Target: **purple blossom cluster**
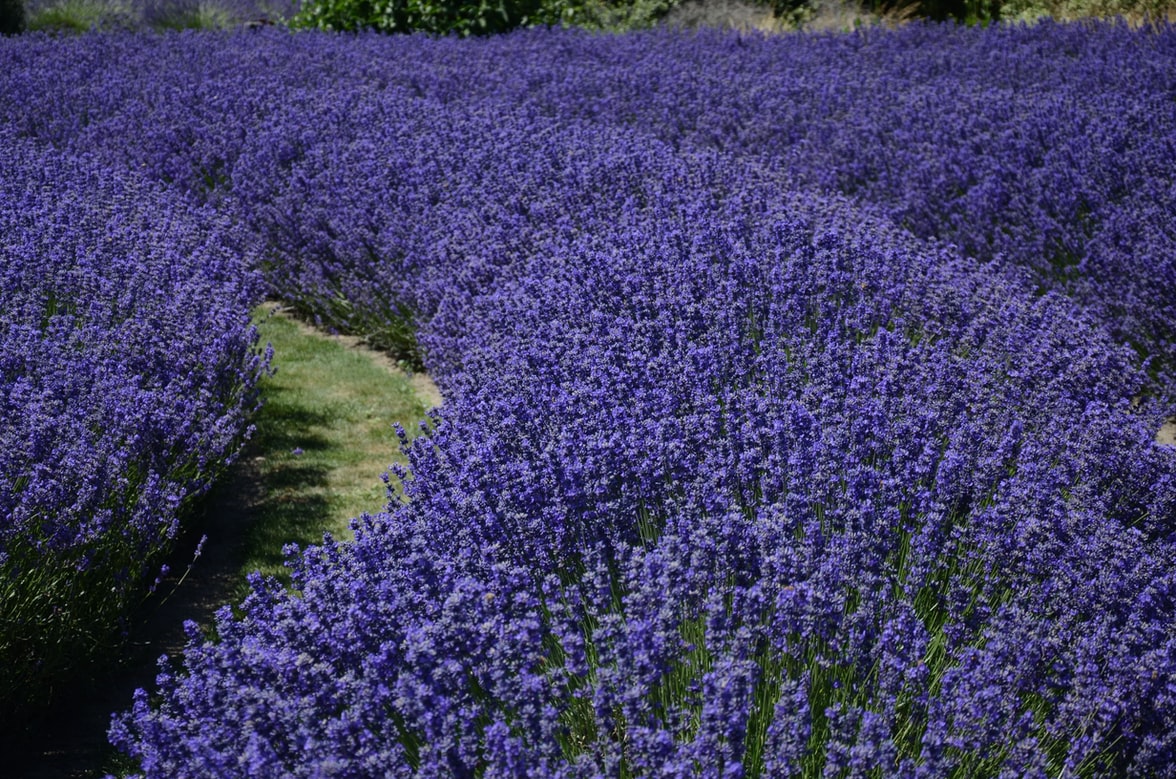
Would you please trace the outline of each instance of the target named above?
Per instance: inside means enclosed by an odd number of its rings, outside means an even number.
[[[295,593],[258,578],[242,607],[219,612],[212,641],[193,626],[189,648],[114,724],[110,737],[149,777],[430,776],[1176,776],[1176,453],[1154,437],[1175,404],[1176,213],[1176,30],[1049,25],[982,29],[918,25],[898,32],[773,38],[658,32],[605,38],[568,31],[527,31],[489,40],[274,34],[5,40],[0,55],[14,77],[0,86],[0,112],[18,132],[169,183],[175,194],[213,207],[252,246],[269,289],[326,325],[358,332],[435,374],[447,401],[415,440],[385,511],[356,519],[353,544],[330,541],[293,557]]]
[[[272,35],[107,36],[68,43],[34,37],[8,47],[11,80],[0,88],[0,103],[23,132],[60,144],[75,144],[198,193],[224,194],[244,179],[253,208],[269,208],[261,228],[297,232],[287,237],[308,256],[277,264],[282,294],[308,302],[305,311],[359,331],[376,330],[387,300],[348,305],[387,285],[386,260],[402,256],[405,226],[390,227],[403,202],[372,209],[368,196],[337,204],[338,176],[364,173],[399,200],[420,193],[413,172],[431,182],[457,169],[449,156],[468,156],[458,128],[428,119],[430,112],[455,110],[516,123],[555,118],[649,135],[676,149],[718,149],[786,184],[849,197],[920,236],[950,242],[967,254],[1021,268],[1042,291],[1060,289],[1110,323],[1118,338],[1157,362],[1174,352],[1173,250],[1169,216],[1176,208],[1170,174],[1176,36],[1169,25],[1142,33],[1121,24],[1043,24],[978,30],[948,25],[912,25],[896,31],[865,30],[853,35],[758,36],[650,31],[606,38],[582,32],[533,30],[470,42],[419,37]],[[358,210],[349,220],[323,207],[330,206]]]
[[[212,210],[186,205],[171,193],[128,172],[94,166],[0,131],[0,290],[0,549],[1,637],[0,713],[5,719],[67,672],[84,664],[97,648],[107,646],[177,533],[181,517],[238,450],[256,403],[255,383],[264,366],[247,311],[260,292],[259,280],[228,240],[227,225]]]

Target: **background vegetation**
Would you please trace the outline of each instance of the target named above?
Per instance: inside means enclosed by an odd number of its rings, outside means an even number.
[[[21,0],[0,0],[0,34],[13,34],[21,32],[25,26],[25,13],[24,6]]]
[[[792,30],[845,31],[876,24],[892,25],[919,18],[983,25],[996,21],[1030,21],[1044,17],[1066,20],[1122,17],[1134,25],[1175,16],[1176,0],[0,0],[0,34],[13,34],[28,30],[79,32],[94,29],[219,29],[270,24],[343,31],[370,28],[391,33],[421,31],[440,34],[476,35],[497,33],[524,26],[576,26],[600,31],[619,32],[664,24],[687,27],[712,27],[779,32]]]

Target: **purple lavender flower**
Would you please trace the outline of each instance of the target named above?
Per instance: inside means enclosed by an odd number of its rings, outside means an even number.
[[[246,310],[258,292],[258,280],[218,236],[225,221],[121,170],[109,170],[84,159],[47,151],[4,130],[0,135],[5,152],[0,187],[0,230],[5,235],[0,272],[4,298],[0,311],[0,403],[4,422],[0,432],[0,547],[3,551],[4,611],[3,672],[0,676],[0,718],[18,717],[22,707],[110,643],[176,535],[180,517],[236,454],[257,401],[255,384],[264,366]]]
[[[659,31],[608,38],[552,29],[474,41],[306,34],[4,41],[0,103],[11,131],[168,184],[169,200],[212,208],[276,294],[322,325],[359,333],[434,373],[447,401],[408,450],[404,500],[356,521],[356,543],[308,549],[297,564],[293,595],[258,579],[240,617],[222,611],[213,643],[194,634],[186,655],[114,722],[111,739],[151,775],[821,776],[1173,775],[1176,459],[1153,438],[1174,405],[1176,234],[1173,227],[1174,29],[1045,24],[974,29],[927,25],[842,36],[763,37]],[[27,406],[43,401],[26,381],[11,390]]]

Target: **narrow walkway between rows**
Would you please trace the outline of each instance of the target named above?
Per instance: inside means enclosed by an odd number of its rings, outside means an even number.
[[[46,720],[31,724],[24,755],[6,756],[5,775],[18,779],[97,778],[120,767],[105,738],[112,712],[128,708],[135,688],[152,688],[160,654],[176,655],[184,648],[184,621],[210,625],[215,610],[244,596],[246,575],[255,569],[286,580],[282,549],[288,542],[304,546],[321,541],[324,531],[338,538],[350,538],[349,519],[362,513],[380,511],[386,503],[386,487],[380,477],[394,461],[402,461],[393,425],[397,422],[412,434],[429,409],[442,403],[437,388],[424,374],[407,375],[391,359],[362,345],[358,338],[324,334],[293,318],[279,304],[269,303],[255,310],[262,342],[273,344],[276,373],[261,382],[265,404],[255,420],[256,431],[236,464],[205,501],[202,515],[193,518],[170,564],[171,571],[138,616],[122,664],[59,698],[73,705],[58,707]]]

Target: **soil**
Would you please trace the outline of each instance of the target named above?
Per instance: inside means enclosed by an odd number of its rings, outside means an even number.
[[[1157,443],[1169,446],[1176,446],[1176,418],[1172,418],[1161,428],[1157,435]]]

